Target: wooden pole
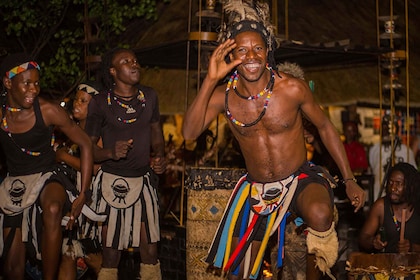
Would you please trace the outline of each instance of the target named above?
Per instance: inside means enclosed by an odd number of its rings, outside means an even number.
[[[402,211],[401,223],[400,234],[400,241],[403,241],[404,239],[405,230],[406,216],[407,209],[405,208],[403,208]]]

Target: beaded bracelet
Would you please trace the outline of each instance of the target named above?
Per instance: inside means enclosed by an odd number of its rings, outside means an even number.
[[[347,182],[348,181],[352,181],[356,183],[357,183],[357,179],[353,177],[352,178],[348,178],[344,179],[341,180],[341,183],[345,185]]]

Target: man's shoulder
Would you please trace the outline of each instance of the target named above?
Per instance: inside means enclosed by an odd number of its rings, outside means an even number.
[[[379,197],[374,203],[371,208],[371,211],[373,211],[378,214],[382,213],[382,215],[383,215],[385,204],[385,197]]]
[[[273,92],[278,96],[282,96],[283,98],[287,98],[289,103],[294,101],[298,104],[302,104],[317,103],[314,98],[313,93],[310,88],[307,81],[294,77],[290,75],[282,75],[279,77],[276,76],[276,80],[275,85]]]

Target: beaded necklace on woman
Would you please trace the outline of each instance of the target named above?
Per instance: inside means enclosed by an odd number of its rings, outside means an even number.
[[[238,126],[243,127],[249,127],[253,126],[259,122],[265,114],[269,102],[273,91],[275,78],[274,77],[274,72],[271,67],[266,66],[266,69],[270,71],[271,76],[269,81],[266,87],[261,91],[257,94],[248,97],[240,94],[236,87],[239,76],[237,69],[233,74],[228,81],[227,86],[225,93],[225,111],[227,116],[232,123]],[[263,108],[259,116],[253,121],[249,123],[244,123],[234,118],[228,107],[228,96],[231,86],[238,97],[250,101],[254,101],[268,93],[264,102]]]
[[[4,129],[4,130],[8,135],[12,142],[24,153],[31,156],[40,156],[42,152],[36,151],[32,151],[20,146],[14,139],[11,132],[10,132],[6,116],[6,110],[13,113],[22,111],[22,109],[21,108],[17,108],[11,107],[8,105],[4,104],[2,105],[3,109],[3,115],[2,122]],[[51,147],[53,147],[55,143],[55,137],[54,132],[51,137]]]
[[[112,100],[114,100],[116,104],[125,109],[126,109],[126,114],[135,114],[134,118],[126,119],[119,117],[121,116],[116,116],[116,117],[118,121],[126,124],[130,124],[136,122],[138,118],[144,109],[146,105],[146,101],[144,93],[139,89],[138,94],[130,97],[127,97],[121,96],[117,94],[112,90],[108,91],[107,98],[107,103],[109,107],[113,112],[112,107]],[[123,102],[129,102],[135,98],[136,98],[139,104],[140,103],[141,104],[140,111],[139,108],[134,108],[131,104],[127,104]],[[124,100],[124,99],[128,99],[129,100]],[[116,114],[113,111],[114,115]]]

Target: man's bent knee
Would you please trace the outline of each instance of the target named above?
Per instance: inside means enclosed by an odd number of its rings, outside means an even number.
[[[315,230],[320,231],[325,231],[329,229],[333,220],[333,208],[329,204],[322,202],[313,202],[308,204],[306,209],[303,211],[303,219],[307,225]]]
[[[297,200],[297,209],[299,214],[304,220],[306,224],[316,230],[321,231],[325,231],[329,229],[331,225],[333,218],[333,204],[331,198],[330,193],[326,187],[320,184],[316,183],[312,183],[307,185],[303,191],[298,195]]]

